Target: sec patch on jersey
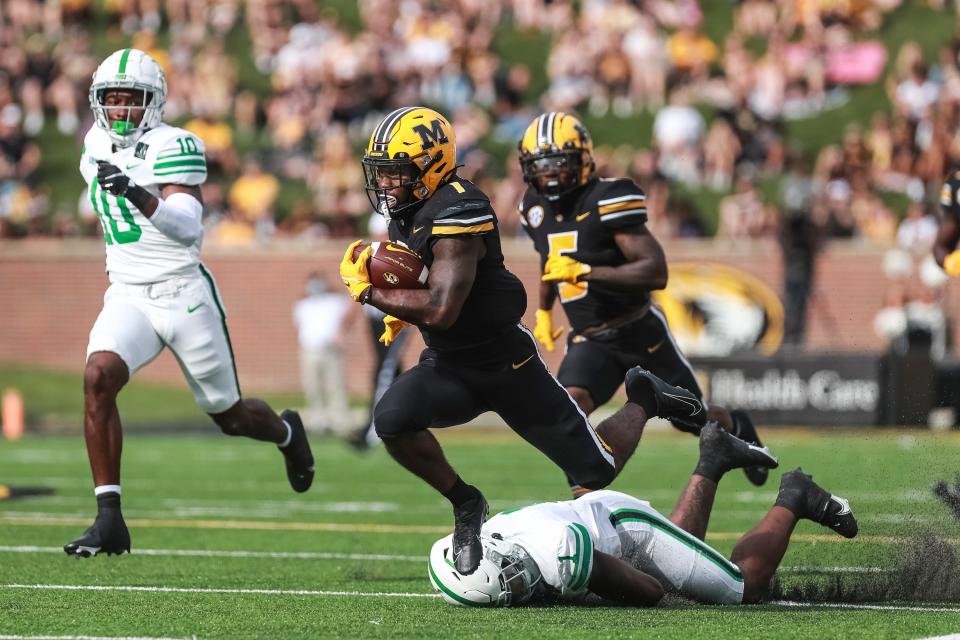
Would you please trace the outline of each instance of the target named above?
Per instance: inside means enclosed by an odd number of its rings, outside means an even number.
[[[371,283],[375,288],[392,289],[425,289],[429,271],[418,255],[409,249],[399,244],[391,242],[373,242],[371,254],[367,265]],[[363,242],[354,249],[353,258],[356,259],[366,246]]]

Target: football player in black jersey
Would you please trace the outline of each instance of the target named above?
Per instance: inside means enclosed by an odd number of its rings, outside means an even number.
[[[935,260],[950,277],[960,277],[960,250],[957,250],[957,246],[960,241],[960,171],[951,171],[942,187],[940,201],[943,214],[939,229],[933,249]]]
[[[356,242],[349,246],[340,265],[340,274],[355,301],[373,305],[388,314],[382,339],[389,342],[410,322],[421,330],[426,346],[417,365],[399,376],[378,402],[374,412],[375,429],[391,456],[450,500],[455,518],[453,561],[461,573],[472,574],[481,560],[480,529],[487,513],[487,502],[477,488],[465,483],[451,467],[429,428],[460,425],[487,411],[495,411],[514,431],[546,455],[580,485],[598,490],[610,483],[634,451],[648,416],[682,417],[703,422],[703,407],[693,394],[668,385],[643,369],[631,370],[627,380],[628,403],[594,430],[588,419],[539,358],[534,336],[519,323],[527,304],[523,284],[505,268],[495,214],[485,193],[456,174],[456,149],[453,129],[443,115],[423,107],[408,107],[390,113],[374,130],[363,157],[366,189],[374,208],[388,218],[389,238],[418,254],[430,271],[426,289],[378,289],[371,286],[366,266],[370,246],[353,259]]]
[[[557,377],[587,415],[611,398],[631,367],[642,366],[669,383],[689,390],[702,399],[702,394],[691,366],[672,338],[664,315],[651,301],[650,292],[666,287],[668,270],[663,250],[646,226],[645,193],[631,179],[596,178],[590,134],[578,119],[560,111],[540,114],[527,128],[519,144],[521,169],[528,187],[519,206],[522,224],[540,256],[542,275],[534,336],[551,352],[563,329],[554,330],[551,311],[558,297],[572,328],[567,340],[567,349]],[[731,412],[714,405],[708,409],[708,419],[719,422],[727,431],[759,446],[758,434],[744,411]],[[745,469],[750,482],[761,486],[767,479],[767,468],[752,467]],[[699,427],[672,421],[676,427],[699,434]],[[585,489],[569,478],[575,497]]]

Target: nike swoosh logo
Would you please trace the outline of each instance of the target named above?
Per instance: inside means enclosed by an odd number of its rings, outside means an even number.
[[[192,313],[198,309],[199,308],[205,305],[207,303],[201,302],[195,306],[187,308],[187,312],[188,314]]]
[[[587,211],[589,212],[586,212],[576,216],[575,219],[577,222],[581,221],[587,217],[593,212],[591,211]]]
[[[386,244],[386,249],[389,251],[406,253],[415,256],[416,254],[410,250],[402,247],[390,244]],[[424,227],[420,227],[421,230]]]
[[[130,170],[139,166],[140,166],[141,163],[137,163],[133,164],[128,164],[125,166],[125,170]]]
[[[652,347],[647,348],[648,353],[654,353],[661,347],[665,340],[665,338]]]
[[[702,410],[702,404],[697,401],[692,401],[691,399],[681,396],[668,393],[664,393],[664,395],[679,401],[688,407],[692,410],[691,417],[699,414]]]
[[[836,496],[831,496],[831,500],[838,502],[841,506],[841,510],[834,515],[837,516],[841,516],[846,515],[852,513],[849,505],[849,501],[843,498]]]
[[[515,371],[523,366],[533,358],[533,354],[526,359],[522,361],[519,363],[514,363],[513,362],[512,367]]]
[[[424,228],[425,225],[418,227],[414,227],[412,231],[412,234],[416,234],[417,233]]]

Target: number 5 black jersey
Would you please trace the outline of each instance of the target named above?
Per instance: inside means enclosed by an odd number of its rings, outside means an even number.
[[[541,271],[549,255],[563,255],[592,266],[620,266],[628,261],[614,240],[615,232],[646,223],[647,217],[644,191],[630,179],[613,179],[593,178],[562,201],[563,212],[532,188],[528,188],[519,206],[521,222],[541,258]],[[580,282],[575,284],[561,283],[557,285],[558,295],[573,329],[577,333],[638,309],[649,302],[649,293],[628,292],[593,282]]]

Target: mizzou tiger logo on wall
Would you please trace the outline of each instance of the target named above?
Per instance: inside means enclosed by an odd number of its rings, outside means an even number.
[[[783,308],[780,298],[768,285],[741,270],[721,264],[671,263],[667,289],[653,292],[654,301],[662,308],[668,320],[672,333],[684,354],[698,356],[720,356],[747,350],[757,350],[765,354],[774,353],[780,346],[783,336]]]

